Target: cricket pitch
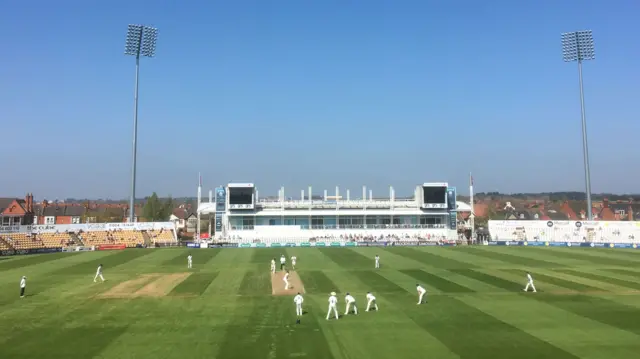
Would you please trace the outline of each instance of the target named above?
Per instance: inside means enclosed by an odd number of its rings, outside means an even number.
[[[161,297],[165,296],[179,284],[187,278],[192,273],[156,274],[145,274],[131,280],[120,283],[102,294],[98,295],[98,298],[122,298],[126,299],[142,297]]]
[[[288,280],[289,284],[289,288],[285,291],[283,278],[285,273],[281,271],[275,273],[271,275],[272,291],[272,295],[278,296],[287,295],[292,295],[298,293],[305,293],[304,286],[300,278],[296,272],[290,271]]]

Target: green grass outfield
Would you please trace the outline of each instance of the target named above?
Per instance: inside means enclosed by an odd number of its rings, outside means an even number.
[[[71,253],[0,257],[0,358],[62,358],[167,359],[232,358],[265,359],[304,358],[330,359],[353,358],[437,358],[511,359],[532,358],[636,358],[640,356],[640,250],[577,248],[495,247],[396,247],[392,248],[275,248],[251,249],[135,249],[122,251]],[[112,287],[146,273],[186,273],[186,253],[194,254],[194,272],[166,296],[157,298],[101,299],[96,297]],[[272,297],[269,260],[282,254],[298,256],[298,273],[306,289],[303,323],[296,325],[292,296]],[[344,310],[344,293],[348,291],[355,295],[362,314],[325,321],[328,293],[337,290],[340,310]],[[363,312],[366,291],[373,291],[377,298],[380,312]],[[526,269],[532,272],[539,293],[523,293]],[[428,304],[418,306],[415,285],[418,281],[428,289]],[[104,263],[107,282],[94,284],[92,280],[98,263]],[[18,298],[20,276],[28,276],[28,298]],[[374,270],[373,255],[380,254],[382,269]]]

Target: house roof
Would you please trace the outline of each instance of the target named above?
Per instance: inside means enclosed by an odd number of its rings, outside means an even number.
[[[0,198],[0,212],[4,211],[15,199],[16,201],[16,198]]]

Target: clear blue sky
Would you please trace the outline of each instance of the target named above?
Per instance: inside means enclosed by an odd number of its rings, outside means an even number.
[[[3,1],[0,17],[0,109],[3,163],[0,179],[0,196],[20,196],[32,191],[37,198],[100,197],[125,198],[129,194],[133,105],[134,59],[123,55],[127,23],[140,23],[159,27],[157,57],[141,61],[138,194],[194,195],[200,171],[206,190],[231,181],[256,183],[263,194],[275,194],[281,184],[292,195],[311,184],[317,193],[337,185],[358,194],[363,183],[382,195],[393,184],[398,194],[409,194],[416,183],[446,181],[458,187],[458,194],[467,194],[468,172],[473,172],[477,191],[531,191],[584,190],[577,65],[562,62],[560,33],[591,28],[594,32],[597,59],[583,65],[594,192],[638,192],[640,71],[639,67],[640,3],[636,0],[546,0],[536,1],[374,0],[100,1]]]

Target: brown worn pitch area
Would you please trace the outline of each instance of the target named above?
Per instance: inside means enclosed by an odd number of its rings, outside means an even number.
[[[187,278],[192,273],[176,273],[172,274],[146,274],[125,282],[119,284],[107,291],[99,295],[98,298],[125,298],[148,297],[160,297],[165,296],[179,284]]]
[[[285,295],[294,295],[299,292],[301,293],[305,293],[304,286],[300,278],[296,272],[290,271],[288,280],[289,284],[289,289],[287,290],[284,289],[284,283],[283,279],[284,275],[284,272],[277,272],[274,274],[272,274],[272,295],[280,296]]]

